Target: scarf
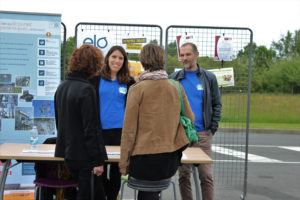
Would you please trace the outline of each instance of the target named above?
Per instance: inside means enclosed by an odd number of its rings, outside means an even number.
[[[139,79],[140,81],[145,80],[153,80],[168,79],[168,75],[165,70],[156,70],[158,71],[149,72],[151,71],[146,71],[140,74]]]

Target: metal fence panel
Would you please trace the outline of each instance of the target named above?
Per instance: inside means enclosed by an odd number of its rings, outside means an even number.
[[[219,130],[213,138],[213,144],[212,148],[214,161],[213,170],[214,182],[217,187],[230,187],[239,188],[243,193],[240,197],[244,199],[246,195],[247,177],[248,143],[249,123],[249,113],[251,69],[252,45],[253,32],[248,28],[221,27],[186,26],[169,26],[166,31],[165,49],[166,57],[166,70],[171,74],[175,68],[182,68],[182,64],[178,60],[176,42],[176,36],[193,36],[192,40],[197,46],[199,53],[198,64],[205,69],[218,69],[232,67],[234,71],[234,77],[235,85],[230,87],[220,87],[220,91],[222,96],[222,116]],[[216,36],[222,36],[232,38],[232,53],[233,57],[232,61],[214,61]]]
[[[79,35],[84,33],[84,31],[107,31],[111,33],[115,42],[114,45],[121,45],[123,36],[127,34],[137,34],[144,35],[146,36],[149,43],[155,43],[161,46],[162,46],[162,29],[160,26],[156,25],[134,24],[127,24],[105,23],[93,23],[81,22],[76,25],[75,32],[75,42],[76,42]],[[135,53],[128,53],[129,59],[138,61],[138,56],[136,55],[132,55]]]

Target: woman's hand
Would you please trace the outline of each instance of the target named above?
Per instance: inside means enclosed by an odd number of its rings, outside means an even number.
[[[103,164],[102,166],[94,167],[93,170],[94,174],[97,176],[103,175],[102,174],[104,171]]]

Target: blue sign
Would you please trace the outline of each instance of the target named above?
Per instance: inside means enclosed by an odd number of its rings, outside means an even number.
[[[37,126],[39,137],[38,143],[43,143],[46,138],[55,136],[55,120],[53,100],[56,89],[60,82],[61,23],[61,15],[24,13],[0,11],[0,109],[0,144],[5,143],[29,143],[30,133],[34,125]],[[7,177],[6,184],[18,184],[33,185],[34,172],[32,164],[23,163],[10,169],[12,175]],[[2,170],[2,166],[0,166],[0,171]]]

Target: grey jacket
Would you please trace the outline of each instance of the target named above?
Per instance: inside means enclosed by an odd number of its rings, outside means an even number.
[[[202,85],[204,90],[203,93],[203,116],[205,129],[208,134],[212,133],[213,134],[217,131],[218,127],[218,124],[221,118],[221,112],[222,106],[220,94],[216,77],[213,73],[202,68],[198,65],[199,73],[198,71],[197,75]],[[185,72],[183,68],[182,70],[175,72],[170,75],[169,74],[169,79],[171,79],[180,80],[185,78]]]

